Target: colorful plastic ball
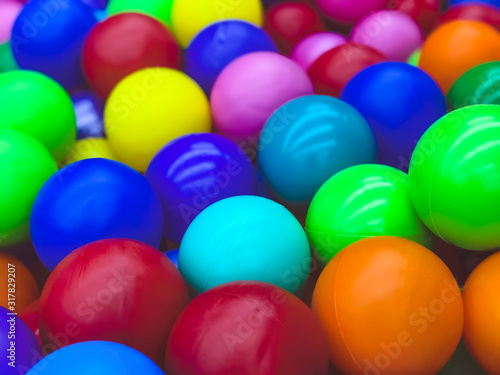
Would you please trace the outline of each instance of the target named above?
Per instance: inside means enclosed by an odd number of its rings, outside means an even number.
[[[125,77],[138,70],[149,67],[164,67],[180,69],[181,61],[181,50],[170,31],[159,21],[149,16],[138,13],[123,13],[111,17],[96,25],[88,35],[83,48],[83,66],[86,78],[93,90],[103,98],[107,98],[114,87]]]
[[[384,54],[390,61],[406,61],[413,51],[421,46],[424,40],[424,37],[418,24],[409,16],[404,13],[394,10],[381,10],[370,14],[358,22],[350,33],[350,41],[370,46]]]
[[[413,66],[418,67],[419,62],[421,54],[421,50],[420,48],[416,50],[415,50],[410,56],[407,61],[408,64]]]
[[[99,138],[105,136],[103,116],[104,110],[104,103],[92,90],[82,90],[74,92],[71,96],[76,117],[77,136],[77,140],[88,138]]]
[[[29,1],[24,7],[13,25],[11,46],[17,62],[21,68],[39,71],[53,78],[67,88],[72,89],[84,84],[84,78],[81,63],[82,47],[87,34],[97,21],[92,8],[79,0],[70,0],[63,2],[54,1],[48,2]]]
[[[303,205],[307,205],[324,182],[337,172],[353,165],[369,163],[375,163],[377,154],[375,137],[367,122],[353,107],[338,99],[326,96],[313,95],[297,98],[283,105],[268,120],[261,134],[258,150],[259,168],[277,196],[286,202]]]
[[[174,326],[167,346],[166,365],[168,374],[177,375],[191,374],[204,375],[214,374],[225,375],[239,374],[244,375],[266,374],[281,375],[326,375],[328,371],[328,360],[326,339],[317,319],[305,304],[292,294],[271,284],[260,282],[237,281],[218,286],[196,297],[182,313]]]
[[[317,94],[328,95],[338,97],[347,83],[360,71],[370,66],[387,60],[386,56],[371,47],[361,44],[348,42],[332,49],[321,55],[309,68],[308,74],[312,81]]]
[[[323,12],[329,17],[335,21],[345,23],[354,23],[370,13],[376,10],[384,9],[387,5],[389,1],[387,0],[360,0],[356,1],[348,0],[316,0],[316,3]]]
[[[222,199],[238,195],[258,195],[258,189],[257,179],[252,163],[240,148],[229,140],[219,135],[211,133],[200,133],[182,136],[170,142],[157,153],[148,167],[145,176],[157,193],[163,208],[164,222],[164,236],[176,243],[180,243],[188,226],[201,211],[210,205]]]
[[[215,126],[220,133],[237,142],[253,138],[257,139],[268,117],[279,107],[288,101],[301,96],[313,94],[314,90],[310,80],[305,72],[293,61],[281,55],[271,52],[253,52],[240,57],[228,65],[221,73],[215,82],[210,97],[210,102]]]
[[[174,265],[178,268],[178,263],[179,249],[172,249],[174,250],[169,250],[164,252],[164,253]]]
[[[0,73],[6,72],[19,69],[19,67],[16,62],[11,49],[10,44],[11,43],[3,43],[5,44],[0,44]]]
[[[0,127],[0,218],[0,248],[20,243],[29,239],[29,226],[31,209],[37,193],[48,178],[57,171],[56,163],[47,150],[36,140],[12,129],[5,129]]]
[[[416,143],[427,129],[437,120],[447,112],[446,99],[438,86],[432,78],[419,68],[401,62],[386,62],[369,67],[358,74],[345,86],[340,98],[354,107],[365,117],[375,134],[378,146],[378,162],[395,167],[404,171],[408,170],[410,158]]]
[[[330,359],[344,374],[376,374],[398,375],[405,374],[436,374],[451,358],[459,342],[463,327],[464,314],[460,290],[452,274],[443,262],[429,250],[419,244],[403,238],[381,236],[361,240],[351,245],[335,256],[322,272],[314,290],[312,308],[318,317],[328,338]]]
[[[20,3],[13,0],[7,0],[0,2],[0,44],[8,42],[11,38],[11,34],[14,23],[18,15],[21,11],[24,6]]]
[[[101,10],[105,9],[108,3],[108,0],[82,0],[84,3],[90,6],[94,9],[97,10]]]
[[[75,115],[70,96],[59,84],[47,76],[33,71],[18,70],[0,74],[0,127],[12,128],[24,133],[36,139],[48,149],[57,162],[63,161],[75,139],[76,134]]]
[[[237,196],[224,199],[211,205],[200,213],[189,226],[181,242],[179,254],[179,269],[187,282],[200,292],[207,290],[223,283],[238,280],[256,280],[272,283],[291,292],[297,291],[308,278],[311,265],[311,256],[307,238],[300,224],[291,213],[278,203],[265,198],[254,196]]]
[[[477,21],[457,20],[443,25],[436,29],[427,39],[423,45],[419,66],[433,77],[437,82],[445,93],[447,93],[455,81],[464,73],[468,70],[483,63],[500,60],[500,34],[490,25]]]
[[[19,316],[23,321],[30,329],[35,336],[41,348],[43,349],[43,344],[40,337],[39,324],[39,297],[29,305],[29,306],[25,308]]]
[[[186,48],[195,35],[206,26],[220,20],[235,19],[245,20],[259,26],[263,23],[263,12],[261,0],[242,0],[230,3],[217,0],[193,0],[189,1],[179,0],[173,0],[171,18],[173,32],[182,47]],[[192,11],[196,8],[196,12]]]
[[[66,166],[53,175],[42,187],[35,200],[31,214],[31,240],[40,259],[49,270],[53,270],[60,261],[75,249],[94,241],[110,238],[128,238],[141,241],[155,247],[159,246],[163,229],[163,220],[160,202],[152,187],[145,178],[135,171],[123,164],[105,159],[86,159]]]
[[[267,33],[260,28],[248,22],[237,20],[225,20],[210,25],[203,29],[196,35],[188,46],[185,53],[185,73],[195,80],[206,93],[210,93],[213,85],[217,77],[220,73],[230,62],[243,55],[251,52],[262,51],[277,52],[276,46]]]
[[[333,32],[319,32],[310,35],[304,38],[296,44],[290,54],[290,58],[302,67],[306,72],[310,67],[321,55],[329,50],[346,43],[346,37],[340,34]]]
[[[319,260],[326,264],[331,259],[345,247],[361,239],[376,236],[396,236],[406,238],[431,248],[433,241],[432,235],[419,218],[411,202],[408,176],[404,173],[391,167],[373,164],[354,166],[346,169],[332,176],[318,191],[314,197],[307,213],[306,224],[306,232]]]
[[[464,3],[453,7],[452,7],[443,14],[440,19],[440,23],[442,24],[456,20],[471,20],[480,21],[489,24],[499,30],[500,28],[500,8],[496,6],[490,5],[487,3]]]
[[[452,5],[468,3],[483,3],[495,5],[495,6],[500,7],[500,1],[498,0],[449,0],[451,6]]]
[[[431,31],[432,31],[438,22],[443,1],[439,0],[391,0],[388,8],[402,12],[408,15],[416,21],[426,35]]]
[[[114,153],[109,144],[108,140],[104,138],[87,138],[80,140],[76,141],[66,159],[65,162],[66,165],[79,161],[92,158],[99,158],[108,159],[112,160],[119,161],[117,157]]]
[[[459,109],[447,114],[430,127],[417,144],[410,163],[410,191],[415,208],[423,221],[432,231],[446,241],[456,246],[471,250],[490,250],[500,247],[500,181],[495,176],[500,170],[500,107],[496,105],[478,105]]]
[[[71,345],[58,350],[50,354],[34,366],[26,375],[60,375],[64,374],[81,375],[93,374],[94,375],[107,375],[111,374],[130,375],[142,374],[145,375],[164,375],[164,373],[151,359],[139,352],[127,346],[112,342],[102,341],[89,341]]]
[[[130,75],[123,80],[115,87],[106,103],[105,110],[105,126],[106,134],[112,149],[121,161],[139,171],[144,172],[155,154],[168,142],[182,135],[197,132],[209,132],[211,128],[211,116],[208,100],[201,88],[190,78],[183,73],[173,69],[163,68],[146,68]]]
[[[40,301],[40,332],[42,340],[47,346],[51,344],[57,348],[84,341],[103,340],[115,342],[130,346],[146,355],[163,367],[168,337],[175,321],[189,301],[188,289],[180,273],[170,260],[161,252],[141,242],[124,239],[110,239],[91,243],[78,249],[65,258],[51,274],[44,287]]]
[[[134,12],[148,15],[157,19],[169,27],[171,27],[171,13],[173,0],[143,0],[139,2],[135,0],[109,0],[106,9],[108,14],[111,16],[122,13]]]

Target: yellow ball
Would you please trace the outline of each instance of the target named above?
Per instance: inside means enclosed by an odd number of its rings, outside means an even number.
[[[238,19],[245,20],[260,26],[263,22],[263,12],[261,0],[174,0],[172,8],[171,18],[173,31],[180,44],[185,48],[196,34],[206,26],[219,20],[232,19]]]
[[[136,72],[123,79],[114,89],[106,102],[104,118],[106,133],[110,146],[120,161],[141,172],[145,172],[149,163],[157,152],[168,142],[182,135],[199,132],[209,132],[211,128],[211,116],[208,100],[201,88],[190,78],[183,73],[176,70],[164,68],[148,68]]]
[[[116,156],[112,150],[107,140],[103,138],[87,138],[75,142],[73,146],[66,159],[66,165],[70,164],[74,162],[86,159],[95,158],[102,158],[114,160],[118,160]]]

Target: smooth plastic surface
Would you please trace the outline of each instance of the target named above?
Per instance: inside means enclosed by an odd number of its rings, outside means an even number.
[[[172,249],[174,250],[169,250],[164,252],[164,253],[174,265],[178,268],[178,263],[179,249]]]
[[[3,44],[7,42],[11,39],[11,34],[14,23],[18,15],[21,11],[23,7],[22,3],[12,0],[5,0],[0,3],[0,44]]]
[[[106,9],[108,14],[111,16],[122,13],[134,12],[148,15],[159,20],[167,26],[171,28],[171,11],[173,0],[142,0],[138,2],[137,0],[109,0]]]
[[[440,23],[442,24],[456,20],[469,20],[480,21],[489,24],[497,29],[500,29],[500,8],[496,6],[485,3],[470,2],[472,3],[465,3],[449,8],[440,18]]]
[[[306,72],[310,67],[321,55],[329,50],[346,43],[346,37],[338,33],[325,31],[312,34],[302,39],[295,45],[290,54],[290,58],[302,67]]]
[[[16,62],[11,49],[10,43],[3,43],[5,44],[0,44],[0,73],[6,72],[19,69],[19,67]]]
[[[104,108],[104,102],[92,91],[87,89],[77,91],[71,95],[71,97],[76,117],[77,137],[78,140],[86,138],[100,138],[105,136],[103,116]]]
[[[426,35],[434,29],[439,20],[442,6],[442,0],[391,0],[388,5],[389,8],[405,13],[414,19],[420,26]]]
[[[336,21],[346,23],[354,23],[373,11],[382,9],[386,7],[389,1],[387,0],[359,0],[355,1],[349,0],[316,0],[316,3],[321,10],[329,17]]]
[[[43,349],[43,344],[40,337],[39,326],[39,298],[38,298],[28,306],[25,308],[19,316],[23,321],[30,329],[35,336],[41,348]]]
[[[93,158],[100,158],[114,160],[119,161],[117,157],[114,153],[109,144],[108,140],[104,138],[86,138],[81,140],[76,141],[68,155],[65,161],[66,165],[82,160]]]

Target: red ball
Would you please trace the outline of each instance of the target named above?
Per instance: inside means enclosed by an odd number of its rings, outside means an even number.
[[[37,299],[25,309],[23,311],[19,316],[30,329],[33,333],[37,339],[37,340],[42,348],[43,346],[40,336],[39,327],[39,299]]]
[[[326,338],[318,321],[310,309],[294,295],[276,286],[262,282],[246,281],[228,283],[213,288],[197,296],[182,313],[174,326],[167,346],[166,365],[167,373],[171,375],[184,375],[188,374],[205,375],[326,375],[328,371],[328,358]]]
[[[163,367],[166,346],[171,329],[177,317],[189,301],[188,289],[180,273],[174,265],[163,253],[141,242],[125,239],[109,239],[94,242],[77,249],[67,256],[52,272],[42,292],[39,309],[40,317],[40,334],[44,345],[51,344],[52,349],[83,341],[100,340],[116,342],[127,345],[145,354]]]
[[[442,16],[439,23],[442,24],[456,20],[469,20],[487,23],[499,30],[500,30],[500,10],[494,6],[486,4],[465,4],[461,5],[457,5],[452,7],[446,12]]]
[[[161,23],[155,19],[146,15],[137,13],[123,13],[111,17],[96,25],[91,31],[84,45],[83,52],[83,64],[86,77],[89,84],[101,97],[106,98],[119,81],[130,74],[143,68],[159,66],[180,69],[181,63],[181,50],[171,32]]]
[[[425,34],[429,33],[437,24],[439,19],[440,4],[440,0],[391,0],[389,7],[391,9],[398,10],[412,17],[420,26]]]
[[[350,42],[334,48],[326,52],[318,58],[308,70],[308,74],[314,85],[316,94],[330,95],[338,98],[346,84],[358,73],[362,70],[374,64],[386,61],[385,55],[373,48],[362,44]]]

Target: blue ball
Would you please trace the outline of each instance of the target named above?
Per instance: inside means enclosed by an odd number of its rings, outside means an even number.
[[[407,173],[411,155],[417,142],[426,130],[439,118],[446,114],[447,108],[446,99],[435,81],[426,73],[420,69],[405,63],[397,62],[384,62],[367,68],[358,73],[346,86],[341,94],[340,98],[353,106],[365,117],[375,134],[378,146],[378,163],[395,167]]]
[[[109,375],[113,374],[126,375],[165,375],[163,371],[148,357],[136,350],[124,345],[116,343],[103,341],[88,341],[67,346],[53,352],[43,359],[26,374],[31,375],[90,375]]]
[[[137,240],[155,247],[159,246],[162,236],[163,224],[162,211],[159,199],[150,184],[140,173],[121,163],[105,159],[96,158],[79,161],[66,166],[49,178],[38,193],[32,209],[30,227],[32,242],[41,261],[49,270],[53,270],[60,261],[72,251],[84,245],[101,239],[126,238]]]
[[[179,249],[171,249],[173,250],[164,251],[164,253],[174,265],[178,268],[178,263]]]
[[[76,117],[77,135],[77,140],[88,138],[101,138],[105,137],[105,132],[103,119],[104,109],[104,103],[97,95],[90,90],[80,90],[71,95],[71,97]]]
[[[451,0],[449,1],[450,5],[463,4],[467,4],[482,3],[491,4],[495,6],[500,7],[500,0]]]
[[[280,199],[292,204],[307,205],[324,182],[341,170],[357,164],[372,163],[376,162],[376,142],[373,133],[365,119],[352,107],[339,99],[327,96],[311,95],[295,99],[283,105],[269,118],[262,131],[258,149],[258,159],[259,167],[266,180]]]
[[[274,43],[265,31],[250,23],[237,20],[228,20],[215,23],[206,27],[194,37],[187,48],[185,54],[185,72],[199,84],[205,92],[210,93],[213,85],[220,72],[231,62],[237,58],[245,54],[258,51],[267,51],[276,52],[277,50]]]
[[[53,78],[69,90],[84,84],[85,80],[82,69],[81,55],[84,42],[89,31],[97,21],[94,14],[94,9],[86,4],[79,0],[43,0],[28,2],[20,13],[13,26],[11,44],[14,57],[21,68],[39,71]]]
[[[311,265],[311,255],[308,241],[302,226],[289,211],[279,204],[271,200],[255,196],[238,196],[225,199],[211,205],[195,218],[187,230],[181,244],[179,254],[179,269],[187,282],[201,292],[223,283],[239,280],[253,280],[271,283],[292,292],[296,292],[308,278]]]

